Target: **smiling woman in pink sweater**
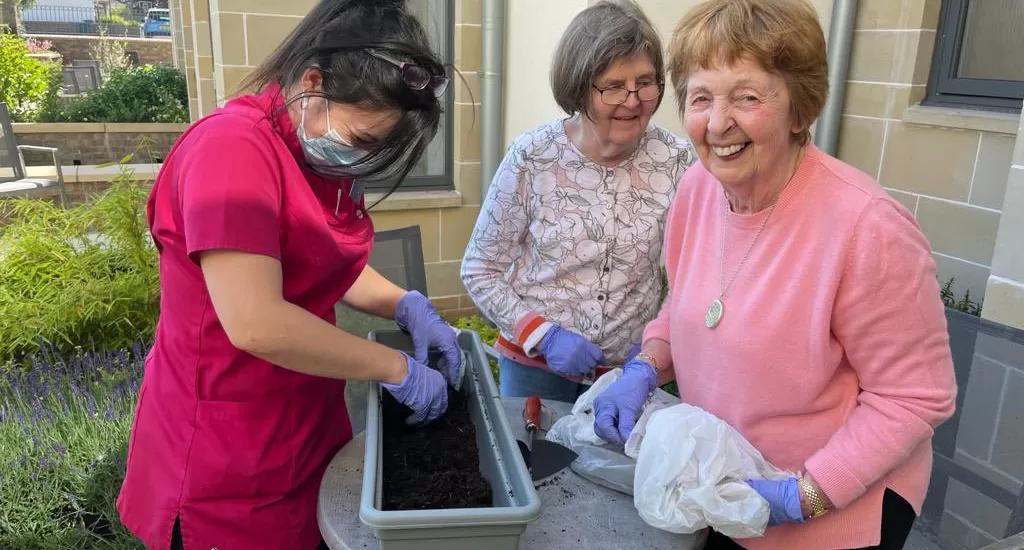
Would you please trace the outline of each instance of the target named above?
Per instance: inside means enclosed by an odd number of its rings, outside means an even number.
[[[931,439],[934,428],[953,414],[956,389],[943,309],[929,246],[913,216],[869,176],[817,149],[809,140],[809,128],[824,106],[828,87],[824,36],[813,8],[803,0],[711,0],[692,9],[678,25],[670,51],[672,78],[687,132],[701,160],[683,176],[668,215],[664,250],[670,293],[657,318],[646,327],[642,352],[624,366],[623,375],[596,400],[595,430],[609,442],[624,442],[654,385],[675,377],[684,402],[706,409],[732,425],[778,467],[801,473],[788,481],[748,480],[770,505],[771,519],[764,537],[733,541],[713,532],[707,549],[817,550],[902,547],[925,497],[931,469]]]

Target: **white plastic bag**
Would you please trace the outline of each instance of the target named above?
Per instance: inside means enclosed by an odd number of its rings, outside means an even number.
[[[727,423],[700,408],[681,403],[654,412],[647,423],[635,469],[634,486],[634,504],[642,518],[651,526],[674,533],[693,533],[709,526],[730,538],[749,538],[763,535],[769,516],[768,503],[746,483],[746,479],[784,479],[794,476],[770,465],[752,445]]]
[[[595,483],[628,495],[633,495],[633,486],[636,461],[649,413],[680,402],[677,398],[660,389],[656,390],[645,409],[645,414],[638,421],[624,449],[608,443],[594,432],[593,400],[621,375],[622,369],[617,367],[598,378],[590,388],[577,399],[570,414],[562,417],[549,429],[546,439],[564,445],[577,453],[579,457],[569,466],[574,472]]]

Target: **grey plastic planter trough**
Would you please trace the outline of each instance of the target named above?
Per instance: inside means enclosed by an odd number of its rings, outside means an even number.
[[[480,470],[492,489],[494,501],[490,508],[387,511],[381,510],[382,464],[381,454],[382,436],[380,387],[372,383],[368,392],[365,455],[359,516],[362,522],[375,530],[380,550],[516,550],[527,524],[537,518],[541,509],[540,499],[529,474],[501,402],[479,335],[473,331],[462,330],[458,338],[460,345],[469,359],[462,390],[470,396],[470,415],[476,430],[476,440],[480,458]],[[412,344],[408,336],[399,330],[379,330],[370,333],[369,339],[395,349],[411,352]]]

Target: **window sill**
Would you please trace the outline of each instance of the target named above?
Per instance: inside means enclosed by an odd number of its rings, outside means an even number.
[[[903,112],[902,119],[905,123],[1005,134],[1016,136],[1021,122],[1020,114],[978,110],[966,108],[957,108],[930,106],[923,106],[918,104],[909,107]]]
[[[462,195],[456,190],[434,190],[432,191],[396,191],[381,203],[373,207],[371,212],[390,211],[420,210],[425,209],[456,208],[461,207],[463,203]],[[374,204],[384,195],[383,193],[367,192],[364,198],[364,202],[368,207]]]

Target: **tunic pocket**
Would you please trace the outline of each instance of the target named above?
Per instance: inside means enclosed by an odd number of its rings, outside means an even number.
[[[237,499],[282,500],[295,489],[294,441],[288,436],[295,433],[294,412],[286,405],[265,400],[253,401],[222,401],[200,400],[197,405],[196,428],[189,460],[187,479],[188,492],[198,499],[233,500]]]

